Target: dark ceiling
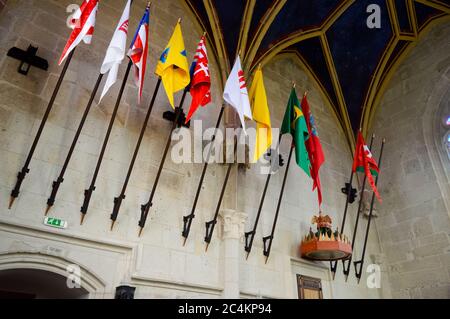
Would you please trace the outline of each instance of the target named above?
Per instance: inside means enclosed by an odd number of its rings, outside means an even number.
[[[373,111],[372,107],[376,102],[384,85],[400,60],[429,26],[444,20],[450,16],[450,0],[275,0],[185,0],[201,27],[211,35],[210,44],[221,68],[228,71],[239,49],[247,70],[251,70],[261,62],[263,66],[279,54],[289,54],[299,59],[301,63],[314,78],[322,90],[347,135],[350,145],[354,140],[354,133],[359,127],[368,128]],[[381,10],[381,29],[371,29],[367,27],[367,7],[372,4],[377,4]]]

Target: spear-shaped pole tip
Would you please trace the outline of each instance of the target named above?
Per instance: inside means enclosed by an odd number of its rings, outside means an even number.
[[[115,221],[112,221],[110,229],[110,231],[113,231],[113,229],[115,225]]]
[[[182,17],[178,18],[178,22],[176,23],[180,24],[182,22],[182,18],[180,18]]]
[[[384,143],[382,144],[386,143],[386,138],[383,138],[382,142]]]
[[[307,97],[308,93],[308,91],[305,91],[304,96],[305,97]]]
[[[147,9],[150,9],[152,2],[150,1],[148,1],[147,5]]]
[[[269,263],[268,262],[269,256],[266,256],[265,264]]]
[[[335,280],[336,273],[334,270],[332,273],[332,280]]]
[[[51,207],[52,206],[48,205],[45,212],[45,216],[47,216],[51,208]]]
[[[12,196],[11,195],[9,204],[8,209],[10,210],[12,207],[14,203],[15,199],[16,198]]]
[[[296,87],[296,85],[295,81],[292,81],[292,86],[295,90]]]
[[[373,133],[372,138],[375,138],[377,136],[374,134]]]
[[[138,237],[141,237],[143,231],[143,227],[140,227],[140,228],[139,232]]]
[[[83,225],[84,221],[86,215],[85,214],[81,214],[81,218],[80,225]]]
[[[207,252],[210,244],[211,243],[207,243],[205,250],[205,252]]]
[[[250,253],[251,252],[247,252],[246,259],[247,260],[248,260]]]
[[[262,69],[262,65],[260,62],[258,65],[258,70],[261,70]]]
[[[184,248],[185,246],[187,241],[187,237],[184,237],[183,246]]]
[[[208,34],[207,33],[205,30],[203,33],[203,37],[204,37]]]

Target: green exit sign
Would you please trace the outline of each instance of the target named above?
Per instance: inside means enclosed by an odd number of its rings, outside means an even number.
[[[65,229],[66,229],[68,225],[67,221],[51,217],[45,217],[44,221],[44,225],[45,225],[56,228]]]

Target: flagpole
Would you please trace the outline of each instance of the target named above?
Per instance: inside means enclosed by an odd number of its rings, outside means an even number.
[[[141,217],[139,223],[140,230],[139,231],[139,238],[142,234],[143,229],[145,226],[146,222],[150,208],[153,206],[153,199],[156,192],[165,162],[167,155],[171,145],[172,139],[172,134],[177,126],[179,118],[182,112],[182,108],[188,91],[186,88],[183,93],[180,105],[176,110],[175,119],[173,123],[172,128],[168,137],[165,148],[158,170],[156,178],[153,185],[151,193],[148,200],[146,204],[141,205]]]
[[[346,201],[343,218],[340,231],[343,233],[345,228],[347,214],[348,210],[349,202],[351,196],[352,184],[354,176],[354,173],[352,169],[349,181],[349,185],[347,189],[347,196]],[[336,261],[332,261],[334,262],[330,262],[330,266],[332,274],[333,280],[334,280],[336,274],[338,262]],[[374,136],[373,136],[371,141],[370,148],[372,147],[373,141]]]
[[[52,187],[52,191],[50,196],[47,201],[47,208],[45,214],[46,216],[54,204],[60,186],[64,181],[64,176],[72,156],[78,141],[80,135],[91,108],[93,102],[103,77],[101,72],[98,77],[97,81],[91,94],[90,99],[85,109],[84,113],[80,122],[77,130],[66,158],[58,178],[53,182]]]
[[[294,145],[291,145],[291,147],[286,168],[285,173],[283,180],[279,198],[276,210],[276,212],[272,228],[271,235],[263,238],[264,250],[264,256],[266,256],[266,260],[265,263],[267,264],[268,259],[270,255],[273,240],[276,226],[278,219],[285,187],[289,170],[290,165],[294,148]],[[268,246],[267,244],[268,241]]]
[[[270,183],[272,172],[269,172],[268,176],[267,176],[264,188],[260,202],[257,214],[252,231],[248,232],[245,233],[245,250],[247,253],[246,260],[249,256],[251,252],[254,239],[261,214],[265,199],[269,183]],[[278,153],[279,145],[280,145],[282,138],[282,136],[280,135],[277,148],[277,155]]]
[[[225,105],[222,105],[217,122],[215,128],[214,134],[211,139],[211,146],[208,153],[208,156],[205,162],[197,189],[193,205],[191,211],[189,215],[183,217],[183,221],[184,223],[182,235],[184,237],[184,241],[183,246],[185,246],[187,239],[188,239],[193,220],[195,217],[195,213],[204,180],[208,166],[213,147],[212,146],[216,138],[217,131],[220,125],[225,109]]]
[[[8,209],[11,209],[14,202],[19,196],[21,186],[26,176],[30,171],[29,166],[38,143],[51,111],[53,107],[55,101],[58,94],[64,78],[70,64],[73,56],[75,52],[75,47],[69,54],[59,77],[59,78],[47,107],[36,135],[23,167],[21,171],[17,174],[17,180],[14,188],[11,192],[11,195],[9,204]]]
[[[223,199],[228,183],[228,182],[234,163],[229,163],[225,179],[223,184],[218,203],[217,204],[213,220],[210,221],[205,223],[206,227],[206,233],[204,241],[207,243],[205,250],[205,252],[207,252],[214,232],[215,226],[217,223],[217,221],[220,209]],[[234,152],[233,156],[235,156],[237,149],[238,142],[236,138],[235,137],[234,144],[235,142],[234,148]]]
[[[122,189],[121,193],[118,197],[114,198],[114,206],[113,211],[110,218],[112,219],[111,230],[112,231],[118,216],[122,202],[126,197],[125,193],[133,170],[144,135],[153,109],[154,105],[161,83],[161,78],[159,78],[155,87],[153,95],[147,111],[146,117],[143,123],[137,143],[128,170]]]
[[[362,272],[364,261],[367,245],[369,232],[370,230],[371,220],[373,215],[373,211],[375,198],[375,191],[372,195],[372,197],[369,216],[368,219],[367,226],[364,243],[361,259],[359,261],[355,261],[354,264],[355,270],[355,274],[358,280],[358,284],[359,284],[362,274]],[[381,164],[383,153],[384,148],[386,140],[384,139],[383,139],[378,162],[378,166],[379,170],[381,168]],[[376,186],[378,185],[379,175],[379,173],[376,178],[375,185]],[[358,271],[357,265],[361,265]]]
[[[364,197],[365,188],[367,177],[367,175],[365,175],[363,181],[362,187],[360,193],[360,199],[358,207],[356,219],[354,229],[352,240],[352,253],[354,252],[355,242],[358,227],[360,216],[360,212],[361,210]],[[345,276],[345,279],[347,282],[349,274],[352,259],[352,255],[346,260],[342,261],[344,269],[343,271]],[[372,149],[373,143],[375,136],[373,133],[371,140],[370,147],[368,148]],[[348,263],[346,267],[345,262],[348,261]],[[359,150],[356,150],[355,152],[355,153]]]
[[[103,143],[102,147],[96,166],[91,182],[90,187],[84,191],[84,198],[83,205],[80,210],[81,214],[81,220],[80,224],[82,225],[88,210],[93,191],[96,189],[95,183],[100,169],[109,139],[121,101],[126,84],[133,62],[130,59],[125,73],[119,93],[117,98],[106,134]]]

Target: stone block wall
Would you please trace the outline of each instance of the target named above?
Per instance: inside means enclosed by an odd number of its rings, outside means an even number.
[[[332,282],[327,263],[310,263],[300,259],[298,249],[301,238],[309,230],[311,217],[318,212],[317,197],[311,190],[312,184],[301,170],[293,164],[290,171],[271,257],[266,265],[260,237],[269,233],[283,174],[274,175],[251,256],[246,261],[242,234],[253,222],[265,178],[259,174],[256,166],[247,171],[234,169],[226,196],[221,217],[209,250],[205,253],[204,224],[212,218],[225,173],[224,165],[211,165],[208,170],[190,237],[185,248],[181,236],[183,215],[189,214],[202,168],[200,164],[175,164],[167,160],[143,236],[137,237],[140,205],[147,201],[171,124],[162,119],[162,113],[171,109],[164,92],[160,91],[154,109],[115,229],[111,233],[109,219],[113,206],[113,199],[119,193],[156,80],[153,72],[157,61],[171,34],[178,17],[183,17],[182,27],[189,58],[193,55],[202,31],[197,29],[179,0],[154,1],[150,22],[150,53],[142,105],[136,103],[137,89],[132,79],[128,80],[124,96],[100,173],[88,215],[83,226],[79,225],[83,191],[88,187],[120,84],[116,85],[99,105],[97,97],[79,141],[51,215],[66,220],[70,226],[65,230],[52,230],[42,224],[52,181],[56,179],[97,76],[105,51],[122,10],[125,1],[101,0],[93,44],[78,47],[32,162],[20,196],[11,210],[6,209],[11,189],[22,166],[61,69],[55,64],[68,36],[66,8],[73,0],[9,0],[0,15],[0,164],[0,265],[12,255],[47,258],[50,264],[55,259],[81,264],[90,281],[91,296],[108,298],[113,296],[115,287],[124,282],[136,286],[138,298],[165,297],[259,297],[296,298],[295,274],[308,274],[322,278],[326,298],[377,298],[390,295],[387,282],[381,289],[368,289],[365,283],[366,272],[360,286],[352,275],[346,284],[339,267],[337,279]],[[314,84],[304,71],[291,59],[275,60],[264,68],[265,79],[274,128],[280,125],[293,80],[297,82],[299,96],[308,89],[312,111],[317,119],[318,128],[327,160],[321,172],[324,196],[324,212],[332,216],[335,226],[340,225],[345,198],[339,191],[347,180],[351,165],[351,154],[339,125]],[[39,46],[38,54],[51,62],[48,73],[32,68],[27,78],[16,72],[18,62],[6,57],[6,51],[14,45],[25,49],[30,43]],[[213,75],[213,103],[198,112],[196,119],[203,121],[203,128],[214,127],[222,101],[218,68],[211,57],[211,71]],[[134,32],[147,1],[134,0],[129,32]],[[373,231],[370,237],[369,254],[380,254],[377,233]],[[351,235],[356,205],[350,209],[347,234]],[[283,155],[287,152],[289,141],[285,140],[281,147]],[[234,213],[233,218],[225,218],[231,209]],[[361,244],[355,252],[360,256]],[[125,62],[120,71],[122,77],[125,67]],[[364,236],[360,230],[359,243]]]
[[[379,106],[373,124],[372,132],[387,139],[380,188],[385,201],[378,209],[380,216],[376,221],[383,252],[386,256],[393,297],[400,298],[450,298],[450,232],[450,210],[448,193],[450,189],[449,179],[450,161],[444,149],[442,118],[445,114],[441,110],[448,109],[450,94],[450,24],[447,23],[431,30],[410,53],[397,70]]]

